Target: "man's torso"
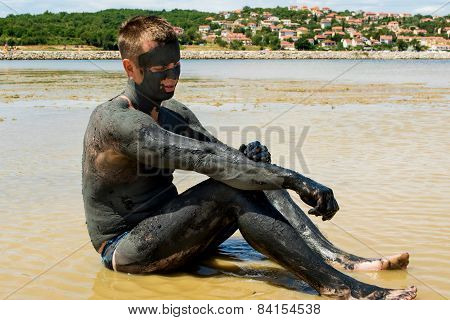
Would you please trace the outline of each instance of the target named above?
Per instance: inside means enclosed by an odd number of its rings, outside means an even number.
[[[125,231],[129,230],[138,223],[155,212],[162,205],[177,196],[177,190],[173,182],[173,170],[154,168],[123,155],[117,148],[117,143],[108,130],[109,118],[116,112],[123,112],[123,108],[128,108],[128,100],[116,97],[100,105],[93,111],[85,133],[82,165],[83,169],[82,175],[84,204],[89,235],[96,250],[100,247],[103,242]],[[186,107],[181,104],[169,102],[161,107],[158,118],[158,122],[164,129],[181,134],[186,124],[177,109]]]

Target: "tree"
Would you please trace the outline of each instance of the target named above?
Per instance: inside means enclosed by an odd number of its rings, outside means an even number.
[[[245,33],[245,29],[242,27],[235,27],[233,30],[234,33]]]
[[[210,26],[211,30],[215,30],[220,29],[220,25],[217,23],[211,23]]]
[[[230,44],[230,48],[233,50],[243,50],[243,46],[242,42],[237,40],[232,40]]]
[[[260,34],[259,33],[255,34],[255,35],[251,37],[252,43],[253,45],[257,45],[258,46],[262,45],[263,40],[263,36]]]
[[[277,35],[269,37],[269,48],[272,50],[278,50],[281,48],[280,41],[280,40]]]
[[[221,47],[225,47],[227,46],[227,42],[222,39],[221,37],[217,37],[215,40],[215,43],[219,45]]]
[[[27,14],[9,15],[0,19],[0,39],[10,39],[12,43],[24,45],[39,44],[64,44],[93,45],[105,49],[117,49],[117,31],[122,22],[131,17],[139,15],[156,15],[167,19],[172,25],[180,27],[187,31],[193,29],[180,37],[180,42],[184,44],[204,42],[197,32],[198,26],[205,23],[205,18],[209,16],[217,18],[219,14],[189,10],[154,11],[137,9],[108,9],[96,12],[69,13],[65,12],[55,13],[47,11],[42,14],[33,15]]]
[[[414,39],[409,43],[413,46],[414,50],[418,51],[422,51],[424,48],[417,39]]]
[[[345,50],[344,46],[343,45],[342,40],[341,42],[337,42],[336,51],[341,51]]]
[[[314,45],[310,43],[307,39],[302,37],[296,41],[294,45],[297,50],[312,50],[314,47]]]
[[[406,51],[408,49],[408,45],[404,40],[400,40],[397,42],[398,50],[401,51]]]
[[[248,16],[250,14],[251,10],[252,9],[248,6],[244,6],[241,12],[243,15],[247,15]]]

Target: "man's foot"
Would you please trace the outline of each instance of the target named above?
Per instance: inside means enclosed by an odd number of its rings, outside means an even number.
[[[415,286],[411,286],[405,289],[386,289],[375,286],[360,283],[360,285],[355,286],[359,289],[355,289],[351,290],[349,287],[343,286],[336,288],[323,288],[319,290],[321,295],[332,299],[355,300],[411,300],[415,298],[417,294],[417,289]]]
[[[350,288],[346,287],[336,288],[321,288],[319,291],[320,295],[331,299],[340,300],[346,300],[351,299],[351,292]]]
[[[359,294],[353,291],[350,299],[367,300],[413,300],[417,295],[417,289],[415,286],[411,286],[405,289],[385,289],[379,288],[371,293],[365,296],[359,296]]]
[[[390,270],[405,269],[409,262],[409,253],[403,253],[401,254],[394,255],[387,257],[385,257],[371,261],[367,261],[346,265],[346,269],[352,270],[363,271],[369,271]]]

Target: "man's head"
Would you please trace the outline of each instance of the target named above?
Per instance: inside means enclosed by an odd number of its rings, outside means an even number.
[[[169,99],[173,96],[180,72],[180,51],[176,33],[171,25],[165,20],[161,18],[153,16],[137,16],[126,21],[120,28],[119,33],[118,44],[124,68],[129,78],[133,79],[140,94],[144,95],[148,98],[158,102]]]

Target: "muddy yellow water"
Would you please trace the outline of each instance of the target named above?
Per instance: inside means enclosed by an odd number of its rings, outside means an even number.
[[[418,288],[418,299],[441,299],[450,297],[450,201],[450,147],[448,87],[428,86],[418,81],[396,83],[327,83],[323,81],[186,79],[180,83],[176,98],[187,103],[209,129],[234,147],[257,138],[268,145],[274,163],[299,171],[333,188],[341,209],[332,221],[325,222],[312,218],[332,242],[351,253],[368,257],[388,255],[406,251],[411,255],[408,270],[348,273],[360,280],[385,287],[400,288],[415,284]],[[223,244],[215,255],[177,273],[165,275],[134,275],[115,273],[104,268],[87,235],[81,196],[81,162],[82,138],[89,115],[95,105],[117,94],[124,83],[120,73],[38,71],[2,70],[0,81],[0,214],[1,222],[0,245],[0,297],[12,299],[320,299],[310,287],[248,246],[238,233]],[[177,171],[175,181],[180,192],[206,178],[196,174]],[[299,198],[293,193],[294,200],[307,210]]]

